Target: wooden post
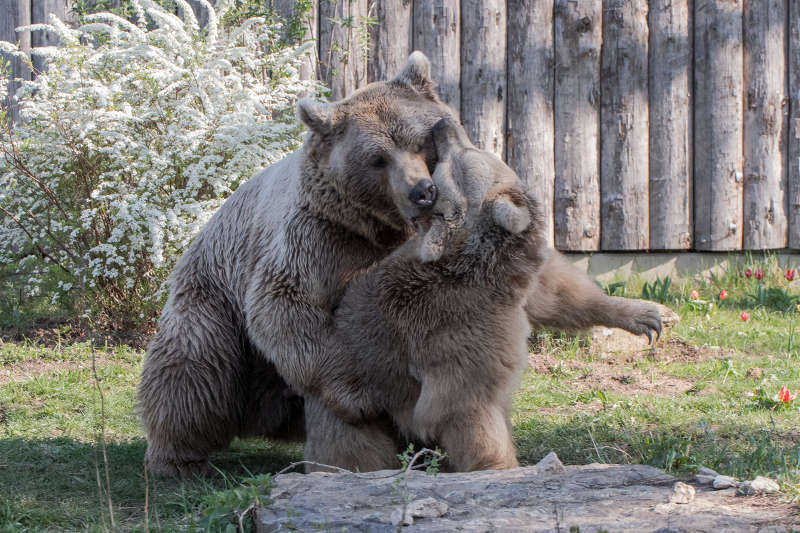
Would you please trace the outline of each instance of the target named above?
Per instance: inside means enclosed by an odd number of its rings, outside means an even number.
[[[371,30],[373,48],[370,52],[367,77],[369,82],[391,79],[400,72],[407,62],[408,57],[412,50],[413,37],[412,32],[412,5],[411,0],[374,0],[371,16],[375,16],[377,24],[372,25]]]
[[[506,8],[504,0],[462,0],[461,21],[461,120],[470,138],[478,148],[489,151],[501,158],[505,156],[506,68]]]
[[[702,250],[740,250],[742,243],[742,183],[743,179],[742,124],[743,106],[742,0],[695,0],[695,99],[694,142],[695,248]]]
[[[319,49],[321,78],[331,89],[331,99],[337,100],[350,95],[356,89],[366,84],[366,53],[369,43],[369,29],[365,24],[364,18],[368,15],[367,0],[321,0],[319,7]]]
[[[53,14],[63,21],[67,21],[70,9],[67,0],[34,0],[31,2],[32,8],[31,18],[33,24],[42,23],[49,24],[50,15]],[[53,32],[45,31],[33,31],[31,37],[31,47],[55,46],[59,43],[59,39]],[[44,68],[44,62],[41,57],[33,56],[33,64],[36,71],[39,72]]]
[[[599,157],[598,135],[599,131],[600,51],[602,36],[602,0],[583,0],[579,2],[568,0],[555,0],[554,25],[555,60],[555,103],[554,120],[555,144],[555,179],[554,202],[556,247],[563,250],[597,250],[600,236]]]
[[[0,40],[17,43],[22,51],[30,53],[31,37],[29,31],[19,32],[14,31],[17,27],[31,24],[30,0],[0,0]],[[10,63],[11,70],[10,75],[11,80],[8,86],[8,94],[4,96],[9,110],[10,119],[15,122],[19,120],[18,108],[13,99],[15,93],[20,84],[16,79],[31,80],[31,70],[19,59],[10,57],[2,53],[3,58]]]
[[[649,245],[649,227],[648,138],[649,134],[648,105],[648,36],[646,0],[605,0],[603,16],[603,40],[601,64],[601,246],[603,250],[632,250],[647,249]]]
[[[690,102],[691,80],[691,42],[689,8],[689,0],[651,0],[649,14],[650,35],[649,48],[649,103],[650,107],[649,172],[650,250],[669,250],[688,249],[692,247],[691,186],[692,175],[691,156],[691,113]]]
[[[553,2],[545,0],[508,0],[508,11],[511,15],[508,20],[507,34],[508,74],[508,102],[506,146],[508,165],[526,182],[530,194],[542,205],[545,216],[543,230],[548,246],[554,246],[553,223],[554,167],[553,96],[554,85],[553,76],[554,61],[553,38]]]
[[[305,30],[303,37],[299,41],[303,43],[316,39],[318,34],[318,4],[317,0],[313,0],[309,12],[303,15],[303,19],[301,22]],[[303,61],[299,68],[299,73],[301,80],[313,79],[317,76],[318,52],[316,46]],[[274,0],[274,8],[277,14],[284,20],[288,20],[298,16],[296,9],[297,0]]]
[[[460,37],[461,33],[460,10],[460,0],[415,0],[413,6],[413,49],[422,51],[430,60],[433,79],[438,85],[438,92],[443,102],[452,108],[456,116],[459,116],[461,103],[460,92],[461,69],[460,56]]]
[[[743,196],[744,212],[743,247],[748,250],[783,248],[787,245],[788,216],[786,188],[787,179],[784,161],[786,154],[788,107],[786,99],[786,59],[785,55],[787,11],[786,0],[744,0],[743,20],[745,101],[744,106],[744,183]]]
[[[790,116],[788,132],[789,141],[788,152],[788,171],[790,216],[789,233],[789,246],[796,249],[800,248],[800,0],[789,0],[789,54],[789,72]]]

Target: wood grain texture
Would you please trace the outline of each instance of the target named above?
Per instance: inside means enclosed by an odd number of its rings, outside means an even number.
[[[17,43],[22,51],[30,54],[31,40],[31,35],[29,31],[15,32],[16,28],[31,23],[31,10],[30,2],[26,0],[0,0],[0,40]],[[10,63],[10,76],[11,80],[8,85],[8,93],[5,97],[11,120],[15,122],[19,120],[18,106],[14,103],[13,96],[20,84],[19,80],[30,80],[32,74],[29,68],[19,59],[10,57],[6,54],[0,54],[4,59]]]
[[[692,175],[691,154],[691,61],[690,0],[651,0],[648,17],[650,30],[649,53],[649,176],[650,250],[673,250],[688,249],[692,247],[691,186]]]
[[[407,62],[409,54],[413,51],[412,46],[413,39],[412,32],[413,25],[411,0],[373,0],[370,15],[377,19],[377,23],[371,26],[371,38],[372,46],[369,59],[367,76],[369,82],[390,79],[400,72]]]
[[[502,159],[505,155],[506,81],[506,6],[504,0],[462,0],[461,7],[461,120],[470,138],[478,148],[492,152]]]
[[[789,51],[788,55],[789,79],[789,96],[790,112],[788,132],[788,155],[787,159],[789,202],[789,247],[796,249],[800,248],[800,0],[789,0],[789,29]]]
[[[648,98],[648,32],[646,0],[605,0],[603,15],[603,39],[601,67],[601,247],[605,250],[634,250],[647,249],[649,245],[648,152],[649,121]]]
[[[367,83],[367,58],[365,51],[369,44],[369,28],[365,27],[363,19],[368,13],[367,0],[319,0],[319,50],[321,79],[331,88],[331,100],[337,100],[347,96]]]
[[[695,248],[699,250],[735,250],[742,248],[742,184],[743,178],[742,125],[743,103],[742,0],[695,0],[695,91],[694,180]]]
[[[461,9],[460,0],[415,0],[413,6],[413,49],[422,51],[430,59],[432,76],[438,87],[438,93],[444,103],[451,107],[456,116],[460,116],[461,96],[460,86],[461,80],[461,23],[460,19]]]
[[[787,244],[788,217],[787,178],[785,166],[788,111],[786,96],[786,59],[785,55],[787,4],[786,0],[743,0],[744,73],[745,100],[744,107],[744,130],[743,247],[747,249],[765,249],[784,248]]]
[[[35,0],[31,2],[32,9],[31,14],[31,20],[33,24],[42,23],[49,23],[50,15],[53,14],[63,21],[67,21],[70,9],[67,0]],[[60,42],[55,33],[47,31],[35,31],[31,33],[31,47],[55,46]],[[42,58],[35,55],[32,57],[34,68],[37,72],[41,71],[44,67],[44,62]]]
[[[554,93],[555,176],[554,203],[555,245],[558,249],[574,251],[598,250],[600,239],[599,150],[598,137],[599,131],[600,52],[602,35],[602,0],[586,0],[579,2],[555,0],[554,17],[555,68]]]
[[[548,246],[554,246],[553,204],[555,169],[554,164],[553,94],[554,86],[553,73],[554,61],[553,34],[553,0],[508,0],[508,11],[511,15],[507,27],[508,111],[506,137],[507,163],[526,182],[529,192],[541,205],[545,214],[543,230]]]
[[[301,14],[297,13],[297,0],[274,0],[274,8],[277,14],[285,20],[295,19],[295,17],[305,30],[300,42],[304,43],[315,40],[318,35],[318,0],[312,0],[310,10],[306,13]],[[299,68],[299,73],[301,80],[313,79],[317,77],[318,52],[318,47],[315,45],[309,54],[303,60]]]

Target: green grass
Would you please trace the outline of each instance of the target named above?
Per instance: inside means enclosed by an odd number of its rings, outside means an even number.
[[[553,449],[566,464],[601,462],[646,463],[688,478],[701,464],[743,479],[764,474],[781,482],[783,499],[795,499],[800,493],[800,399],[793,405],[776,407],[772,399],[783,385],[800,390],[800,313],[795,307],[778,308],[776,303],[800,294],[799,290],[784,280],[773,259],[767,258],[764,281],[743,278],[743,267],[732,267],[712,280],[672,280],[667,289],[650,293],[669,303],[683,319],[671,332],[688,346],[668,344],[631,361],[609,361],[591,352],[585,339],[546,333],[539,335],[535,348],[549,363],[528,372],[515,399],[514,434],[522,463],[531,465]],[[132,408],[143,351],[114,345],[96,349],[97,375],[91,371],[92,349],[88,343],[71,344],[51,335],[49,348],[29,341],[0,343],[0,531],[102,531],[110,528],[107,501],[98,491],[98,471],[104,487],[102,448],[98,444],[101,430],[105,441],[116,530],[145,531],[145,494],[148,499],[148,526],[151,531],[204,530],[203,510],[209,507],[224,511],[231,498],[250,497],[265,486],[251,484],[239,497],[217,491],[236,486],[253,475],[275,472],[302,456],[301,447],[254,440],[236,441],[230,450],[213,456],[214,465],[225,475],[206,480],[150,480],[147,492],[142,463],[145,443]],[[754,300],[759,285],[785,291],[774,300]],[[641,286],[632,281],[615,290],[639,297]],[[697,289],[701,300],[714,303],[711,309],[688,298]],[[752,315],[746,323],[738,318],[744,308]],[[717,297],[722,288],[730,293],[723,302]],[[104,412],[101,417],[99,388],[103,395]]]

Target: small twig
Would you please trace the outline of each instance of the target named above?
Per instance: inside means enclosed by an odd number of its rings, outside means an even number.
[[[143,463],[144,471],[145,494],[144,511],[145,533],[149,533],[149,486],[148,469],[146,459]]]
[[[594,438],[592,433],[591,428],[588,428],[588,432],[596,453],[599,461],[604,462],[606,461],[601,457],[599,449],[597,444]]]
[[[111,532],[116,531],[111,490],[109,466],[107,455],[107,450],[104,435],[104,419],[105,415],[104,410],[104,396],[97,371],[96,366],[96,357],[94,344],[91,344],[91,357],[92,371],[96,386],[100,399],[100,431],[98,435],[101,447],[104,465],[104,469],[106,486],[107,502],[109,510],[109,516],[111,527]]]

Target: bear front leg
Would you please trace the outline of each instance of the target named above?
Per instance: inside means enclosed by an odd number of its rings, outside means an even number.
[[[362,425],[358,427],[345,423],[324,406],[321,401],[313,397],[307,397],[305,405],[306,429],[307,435],[304,452],[304,459],[318,464],[306,464],[306,472],[321,471],[332,471],[320,465],[329,465],[357,472],[366,472],[400,467],[397,456],[401,447],[398,436],[392,431],[390,423],[377,423]]]
[[[352,363],[354,359],[337,336],[333,323],[333,316],[327,311],[289,297],[263,298],[263,307],[268,313],[254,313],[248,321],[248,334],[256,345],[274,364],[279,374],[292,388],[305,397],[313,396],[324,402],[342,421],[358,424],[378,416],[375,406],[364,387],[360,386]]]
[[[488,469],[507,469],[519,466],[511,432],[511,424],[508,410],[509,398],[500,403],[484,394],[475,394],[475,386],[470,397],[468,386],[457,384],[446,376],[435,378],[427,374],[423,381],[422,391],[415,407],[410,428],[417,437],[427,442],[437,442],[446,454],[448,470],[460,472]]]
[[[609,296],[588,276],[576,268],[557,251],[550,249],[545,252],[544,260],[532,281],[525,307],[532,329],[547,327],[570,331],[584,330],[596,325],[623,329],[638,335],[645,334],[652,340],[652,334],[660,335],[662,325],[658,308],[650,302]]]

